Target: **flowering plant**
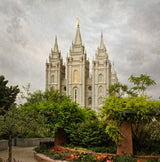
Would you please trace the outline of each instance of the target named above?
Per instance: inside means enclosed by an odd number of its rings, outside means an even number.
[[[45,145],[43,145],[42,149],[46,148],[46,150],[42,153],[44,154],[50,158],[54,160],[60,160],[64,161],[65,160],[71,162],[118,162],[125,162],[123,161],[130,162],[137,162],[137,160],[130,156],[124,155],[120,156],[114,155],[116,154],[100,153],[95,153],[87,151],[74,149],[67,148],[59,146],[55,146],[49,149],[47,149]]]
[[[48,156],[52,159],[59,160],[65,160],[75,162],[81,162],[85,161],[96,162],[113,162],[113,160],[114,160],[116,156],[114,155],[115,156],[106,153],[104,154],[99,154],[86,152],[82,151],[72,150],[60,147],[54,146],[52,149],[48,150],[49,151],[45,154]]]

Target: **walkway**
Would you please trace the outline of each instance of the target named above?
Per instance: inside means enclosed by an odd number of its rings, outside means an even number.
[[[17,162],[19,159],[19,162],[37,162],[34,158],[33,151],[34,147],[13,147],[12,150],[13,148],[12,154],[14,159],[15,158]],[[0,158],[4,159],[5,161],[8,157],[8,150],[3,150],[5,151],[0,151]]]

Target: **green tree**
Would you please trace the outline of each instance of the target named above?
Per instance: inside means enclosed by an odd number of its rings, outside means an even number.
[[[18,134],[22,134],[23,132],[23,135],[28,136],[32,135],[35,132],[41,136],[45,131],[45,124],[44,126],[45,119],[41,114],[37,113],[33,113],[30,111],[22,111],[22,110],[15,107],[15,105],[12,105],[11,108],[10,107],[8,111],[6,111],[4,115],[0,115],[0,134],[3,135],[7,136],[7,137],[9,141],[9,149],[8,162],[11,162],[12,160],[12,138],[18,136]]]
[[[112,96],[108,98],[106,98],[102,111],[103,115],[104,113],[105,118],[108,122],[108,126],[106,127],[106,131],[113,140],[115,141],[118,145],[121,139],[122,141],[122,135],[119,129],[119,125],[120,125],[122,121],[127,120],[133,122],[131,123],[135,123],[141,121],[142,124],[142,121],[148,122],[151,121],[154,116],[155,114],[156,116],[155,110],[159,108],[160,103],[159,101],[149,100],[147,99],[150,99],[146,96],[142,96],[144,95],[137,97],[133,97],[121,98]]]
[[[134,86],[130,89],[130,91],[136,93],[137,95],[144,94],[144,91],[150,86],[156,85],[156,82],[152,79],[151,78],[149,75],[145,74],[142,74],[138,77],[132,75],[129,77],[129,81],[132,83],[133,83]]]
[[[85,118],[85,109],[81,109],[75,102],[71,102],[71,100],[64,94],[59,93],[59,91],[54,89],[55,88],[50,88],[52,89],[47,90],[44,92],[39,91],[35,92],[32,94],[27,99],[27,101],[21,108],[25,110],[31,110],[37,112],[38,112],[44,115],[46,119],[46,126],[47,126],[49,130],[48,135],[49,136],[53,137],[55,133],[56,130],[60,128],[64,128],[66,132],[67,131],[72,123],[77,123],[82,122]]]
[[[4,76],[0,76],[0,135],[2,135],[8,137],[9,141],[9,152],[8,161],[11,162],[12,160],[12,137],[15,136],[15,137],[18,136],[19,133],[25,132],[25,134],[30,134],[34,132],[35,131],[40,133],[41,130],[43,130],[43,124],[45,120],[43,117],[43,116],[38,113],[32,113],[32,111],[23,111],[17,108],[16,107],[15,101],[18,93],[19,93],[19,89],[17,84],[17,86],[11,86],[9,87],[7,86],[8,80],[5,80]]]
[[[128,86],[127,85],[123,85],[120,83],[116,83],[112,85],[109,87],[109,95],[111,96],[122,97],[126,95],[127,93],[128,95]]]
[[[10,111],[13,111],[9,109],[12,107],[10,106],[14,104],[15,106],[15,102],[18,92],[19,94],[19,90],[18,86],[11,86],[9,87],[7,86],[8,80],[5,80],[4,76],[2,74],[0,77],[0,129],[2,134],[6,132],[5,131],[3,128],[6,125],[10,123],[10,124],[14,121],[12,120],[11,119],[9,123],[9,121],[7,119],[10,114]],[[10,146],[9,149],[9,162],[12,160],[10,158],[12,154],[11,153],[12,151]],[[11,136],[9,136],[9,144],[11,144]],[[7,113],[8,115],[8,116],[6,115]]]
[[[137,97],[139,95],[144,94],[145,90],[149,87],[157,84],[156,83],[154,80],[152,80],[150,76],[145,74],[141,74],[141,75],[137,77],[133,75],[130,76],[128,80],[129,80],[133,85],[135,85],[130,88],[126,85],[124,85],[120,83],[115,83],[115,84],[110,86],[109,88],[109,92],[110,96],[116,95],[114,96],[119,97]]]
[[[126,120],[136,123],[134,122],[146,121],[144,120],[150,121],[156,113],[156,112],[159,108],[160,103],[159,101],[149,100],[150,98],[144,95],[144,91],[150,86],[156,84],[155,81],[150,78],[150,76],[141,74],[138,78],[132,75],[129,79],[130,82],[134,84],[134,86],[133,87],[129,89],[126,85],[123,85],[119,83],[111,86],[109,90],[110,97],[106,98],[104,102],[104,105],[101,112],[104,116],[105,120],[109,121],[108,122],[108,126],[106,127],[106,131],[113,140],[114,141],[118,144],[119,144],[123,137],[119,129],[119,125],[120,125],[122,121]]]
[[[28,87],[23,87],[27,94],[26,97],[23,93],[22,96],[22,97],[26,99],[26,101],[25,105],[36,104],[38,104],[44,101],[52,101],[56,103],[62,103],[60,102],[65,100],[67,101],[71,101],[69,97],[64,94],[62,94],[57,90],[52,87],[49,90],[48,88],[45,92],[39,91],[41,90],[36,91],[33,93],[31,93],[29,89],[30,87],[30,85],[26,86]]]
[[[8,81],[7,79],[6,81],[3,75],[1,76],[0,77],[0,109],[1,107],[0,112],[0,114],[4,114],[5,111],[3,110],[7,110],[9,109],[11,105],[15,103],[16,97],[19,92],[19,90],[18,86],[12,86],[8,87],[7,85]]]

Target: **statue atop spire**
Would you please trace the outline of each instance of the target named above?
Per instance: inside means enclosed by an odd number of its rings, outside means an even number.
[[[77,19],[77,30],[75,40],[75,44],[82,44],[81,36],[80,32],[79,23],[79,19]]]
[[[54,50],[54,52],[59,52],[58,48],[57,37],[56,35],[55,39]]]
[[[79,25],[79,21],[80,21],[77,17],[77,25]]]
[[[101,40],[100,45],[100,49],[105,49],[104,43],[103,40],[103,33],[101,31]]]

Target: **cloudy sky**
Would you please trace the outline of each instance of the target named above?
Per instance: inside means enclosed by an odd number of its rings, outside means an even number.
[[[0,0],[0,75],[4,75],[11,85],[25,86],[29,83],[31,83],[31,89],[34,91],[39,89],[44,90],[45,88],[45,63],[48,58],[51,49],[54,45],[55,36],[57,35],[59,48],[60,49],[65,63],[65,59],[71,45],[74,40],[76,32],[76,19],[80,18],[80,26],[82,41],[85,47],[89,59],[92,60],[95,54],[96,49],[100,42],[100,35],[103,31],[104,40],[110,60],[114,62],[118,77],[120,82],[128,84],[128,77],[132,74],[137,76],[142,73],[150,75],[158,84],[148,90],[148,94],[157,99],[160,95],[160,11],[160,0]]]

